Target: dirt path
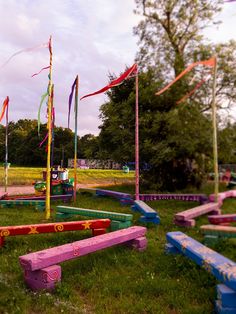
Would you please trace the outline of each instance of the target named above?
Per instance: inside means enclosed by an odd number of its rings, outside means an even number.
[[[33,194],[35,193],[33,184],[30,186],[9,186],[7,189],[8,196],[9,195],[28,194]],[[97,184],[99,183],[81,184],[77,184],[77,189],[82,188],[86,188],[98,186],[108,186],[113,184],[110,182],[105,182]],[[5,194],[5,189],[4,187],[0,187],[0,196],[4,194]]]

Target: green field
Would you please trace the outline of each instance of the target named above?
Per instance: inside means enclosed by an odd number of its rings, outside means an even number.
[[[86,169],[77,169],[77,177],[78,183],[85,184],[89,183],[100,184],[105,182],[111,184],[126,183],[133,182],[134,178],[134,172],[130,171],[128,174],[123,172],[122,170],[108,170]],[[42,173],[45,168],[40,168],[18,167],[10,167],[8,171],[8,186],[15,185],[32,185],[32,182],[38,181],[42,180]],[[4,168],[0,166],[0,186],[4,186]],[[73,169],[69,169],[69,177],[71,178],[74,176]]]
[[[183,256],[169,256],[164,254],[165,236],[168,231],[180,230],[202,242],[203,238],[199,231],[199,226],[207,223],[207,217],[197,218],[197,225],[193,230],[177,227],[172,223],[174,213],[196,206],[195,202],[167,201],[148,202],[153,208],[157,210],[161,218],[161,226],[148,225],[148,248],[143,252],[137,252],[121,246],[108,249],[61,264],[62,268],[62,282],[53,294],[45,292],[36,293],[30,291],[25,287],[22,270],[19,264],[18,257],[27,253],[78,240],[90,236],[89,231],[12,237],[7,238],[6,246],[1,249],[0,260],[0,313],[104,313],[167,313],[171,314],[182,313],[212,313],[216,296],[215,289],[217,282],[214,277]],[[15,225],[45,222],[44,213],[37,212],[33,207],[23,208],[0,208],[0,215],[1,225]],[[118,201],[107,198],[97,198],[87,195],[79,195],[76,206],[87,208],[131,213],[129,206],[120,206]],[[220,253],[235,261],[236,257],[236,241],[232,239],[220,243],[215,249]],[[235,213],[236,200],[229,199],[224,202],[223,213]],[[132,192],[132,186],[121,187],[117,189]],[[135,213],[134,218],[134,224],[141,225],[138,221],[139,214]],[[52,212],[52,222],[56,213]],[[51,206],[55,208],[56,202]]]

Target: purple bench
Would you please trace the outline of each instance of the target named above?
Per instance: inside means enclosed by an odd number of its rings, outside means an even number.
[[[208,216],[208,219],[211,224],[223,224],[221,225],[225,224],[227,225],[231,223],[232,222],[236,222],[236,214],[225,214],[223,215],[212,215]]]
[[[20,263],[24,271],[24,276],[26,284],[33,290],[39,290],[43,289],[50,290],[54,289],[56,283],[61,281],[61,266],[57,264],[86,255],[90,253],[117,245],[124,244],[130,246],[139,251],[141,251],[145,249],[147,245],[146,233],[147,229],[145,227],[137,226],[131,226],[133,227],[112,232],[107,234],[101,235],[67,244],[51,248],[21,256],[19,258]]]
[[[204,194],[140,194],[139,198],[143,201],[147,201],[166,200],[171,200],[190,201],[196,201],[200,203],[201,204],[208,202],[208,199],[206,195]]]
[[[221,204],[222,204],[224,199],[229,198],[235,198],[236,196],[236,190],[230,190],[228,191],[222,192],[218,194],[218,203]],[[215,200],[215,194],[211,194],[209,197],[209,201],[212,202],[216,201]]]
[[[195,225],[195,221],[196,220],[192,219],[208,213],[216,214],[220,214],[221,212],[219,208],[219,204],[217,203],[209,203],[207,204],[201,205],[176,214],[174,218],[174,223],[179,226],[192,227],[196,226]]]

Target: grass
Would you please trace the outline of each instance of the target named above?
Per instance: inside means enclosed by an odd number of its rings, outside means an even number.
[[[78,183],[86,183],[101,184],[105,182],[108,183],[113,184],[126,183],[130,183],[134,181],[134,173],[132,170],[129,174],[124,173],[120,170],[113,170],[81,169],[77,169],[77,177]],[[24,185],[32,185],[33,182],[38,181],[42,181],[42,172],[46,169],[42,168],[15,167],[10,167],[8,171],[8,185],[10,186],[17,185],[15,186]],[[0,166],[0,186],[4,186],[4,168]],[[72,178],[74,176],[73,169],[69,169],[69,178]]]
[[[57,234],[48,234],[12,237],[7,238],[5,247],[1,249],[0,260],[0,313],[28,313],[32,314],[75,313],[137,313],[190,314],[212,313],[216,296],[215,289],[217,283],[214,277],[183,256],[170,256],[164,254],[165,236],[168,231],[181,230],[201,242],[203,238],[199,231],[199,226],[208,222],[206,217],[197,218],[197,226],[191,230],[173,225],[173,215],[180,211],[197,206],[195,202],[167,201],[153,201],[148,203],[157,210],[161,218],[161,224],[157,226],[151,224],[147,226],[148,248],[143,252],[137,252],[121,246],[97,252],[62,264],[62,282],[53,293],[42,292],[38,293],[32,292],[25,287],[22,270],[19,264],[18,257],[27,253],[78,240],[90,236],[89,231],[82,231]],[[15,225],[45,222],[44,213],[38,212],[32,207],[21,207],[19,208],[0,208],[0,215],[1,225]],[[115,200],[107,198],[98,198],[86,195],[78,195],[76,206],[86,208],[131,213],[129,206],[122,206]],[[221,243],[217,246],[216,251],[235,261],[236,257],[236,242],[232,239]],[[235,212],[236,199],[226,199],[222,208],[224,213],[231,213]],[[134,213],[134,224],[139,225],[139,213]],[[117,190],[127,190],[131,192],[132,187],[117,186]],[[55,211],[53,211],[51,220],[54,221]],[[58,203],[53,203],[52,207],[55,208]]]

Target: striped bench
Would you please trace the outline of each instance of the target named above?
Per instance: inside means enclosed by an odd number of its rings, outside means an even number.
[[[166,249],[166,253],[181,253],[192,260],[198,265],[202,267],[215,276],[217,280],[221,281],[223,285],[217,285],[218,299],[216,302],[216,307],[217,313],[236,313],[236,303],[235,299],[236,295],[236,263],[207,247],[183,233],[178,231],[176,232],[169,232],[166,236],[167,240]],[[227,308],[231,310],[231,312],[226,312]]]
[[[144,202],[140,200],[136,200],[135,202],[134,200],[134,205],[131,207],[133,211],[137,211],[139,212],[144,216],[141,216],[140,221],[143,222],[151,222],[157,224],[161,223],[160,222],[160,218],[157,214],[157,212]]]
[[[140,194],[139,198],[143,201],[147,201],[166,200],[171,200],[190,201],[196,201],[200,203],[201,204],[207,203],[208,201],[208,197],[204,194]]]
[[[59,264],[66,261],[78,258],[85,255],[101,250],[121,244],[130,246],[139,251],[143,251],[147,247],[146,231],[146,227],[134,226],[129,228],[120,230],[79,241],[51,248],[21,256],[19,258],[20,263],[24,271],[24,278],[27,285],[29,287],[33,290],[40,290],[42,289],[51,290],[55,288],[55,284],[61,281],[61,266]]]
[[[4,200],[0,200],[0,207],[4,208],[5,207],[10,208],[8,207],[23,206],[35,206],[35,208],[41,211],[43,211],[45,208],[45,201],[43,200],[28,200],[22,199],[24,200],[19,199],[13,200],[6,200],[2,199]]]
[[[110,227],[110,219],[101,219],[99,220],[77,221],[70,222],[56,223],[37,224],[29,225],[8,226],[4,226],[0,227],[0,247],[4,246],[5,238],[10,236],[25,235],[33,235],[45,233],[53,233],[57,232],[57,233],[69,231],[84,230],[92,230],[93,235],[101,234],[106,232],[106,229]]]
[[[236,238],[236,227],[229,226],[211,225],[204,225],[200,227],[201,232],[204,234],[205,243],[209,245],[217,243],[218,240],[225,238]]]
[[[106,218],[111,220],[111,224],[110,228],[112,232],[113,231],[129,227],[133,224],[132,223],[133,215],[129,214],[125,214],[121,213],[104,211],[88,209],[84,209],[80,208],[63,206],[57,206],[56,211],[57,209],[56,218],[61,219],[68,218],[72,216],[77,215],[84,217],[102,218]]]
[[[204,215],[208,213],[216,214],[220,214],[219,204],[217,203],[206,203],[208,204],[201,205],[187,210],[179,213],[175,214],[174,219],[174,223],[179,226],[192,227],[196,226],[195,225],[195,220],[192,218],[200,217],[198,216]]]

